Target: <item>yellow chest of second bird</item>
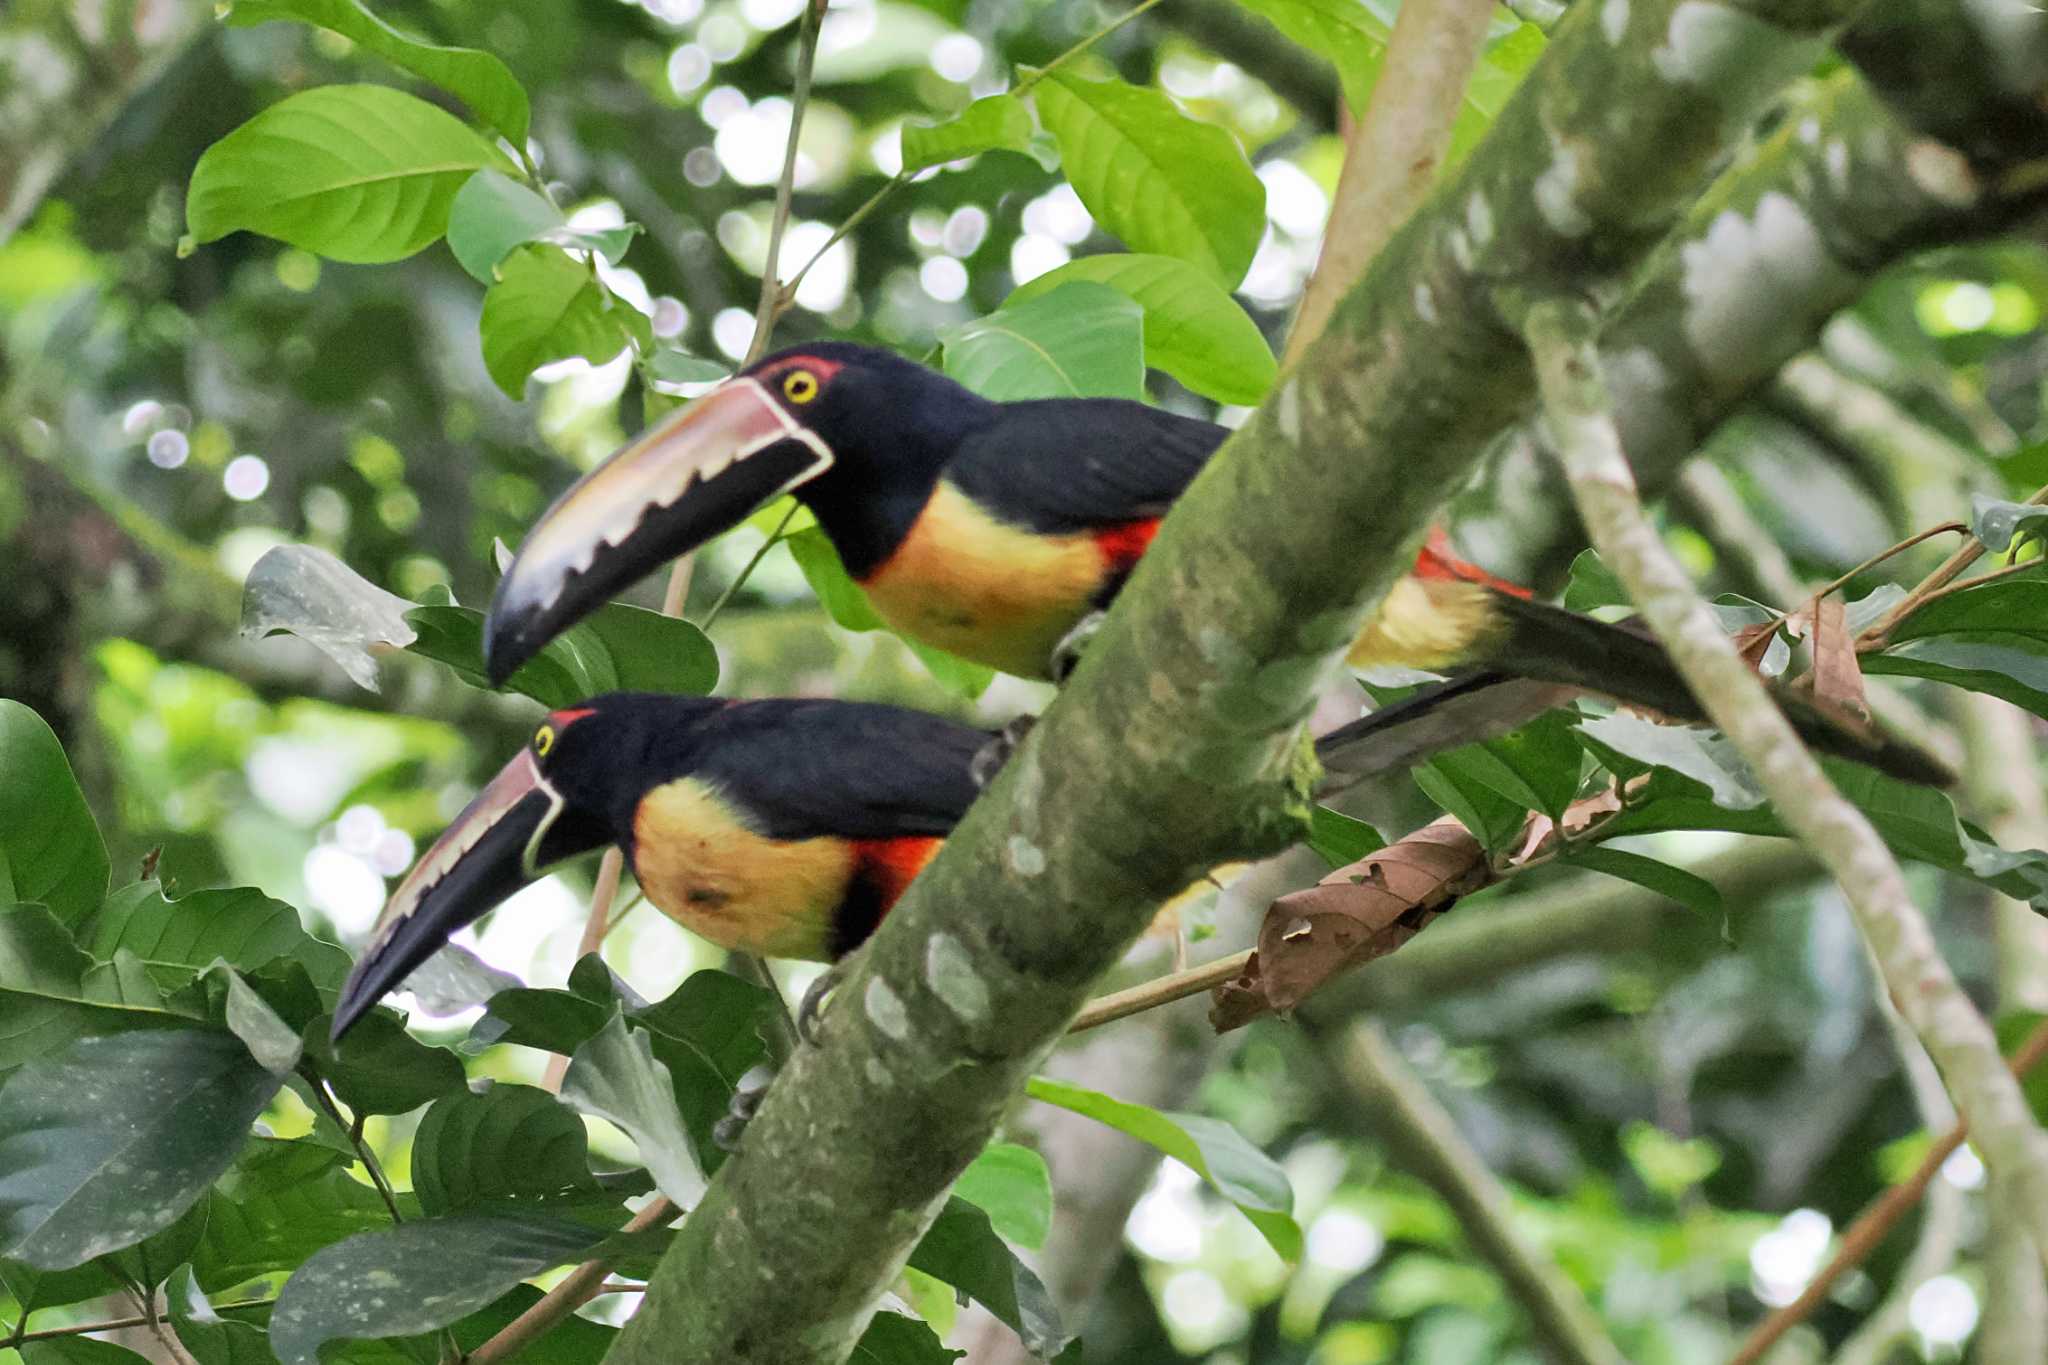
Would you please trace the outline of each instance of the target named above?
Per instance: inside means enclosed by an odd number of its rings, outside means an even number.
[[[862,582],[877,612],[894,629],[917,640],[1019,676],[1046,677],[1053,648],[1089,610],[1105,574],[1105,552],[1090,534],[1041,535],[997,520],[943,480],[896,552]]]

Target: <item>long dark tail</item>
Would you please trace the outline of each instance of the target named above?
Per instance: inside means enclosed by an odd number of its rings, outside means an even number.
[[[1495,592],[1492,601],[1500,626],[1484,651],[1485,667],[1427,688],[1320,737],[1316,746],[1327,773],[1325,790],[1337,790],[1368,777],[1409,766],[1445,749],[1505,734],[1573,696],[1587,692],[1688,722],[1703,722],[1706,716],[1661,646],[1637,625],[1608,623],[1549,605]],[[1772,692],[1801,738],[1819,752],[1867,763],[1897,778],[1929,785],[1948,785],[1955,776],[1943,763],[1921,749],[1782,687]]]

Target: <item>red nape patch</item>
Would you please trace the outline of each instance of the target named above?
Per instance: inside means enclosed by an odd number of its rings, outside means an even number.
[[[855,858],[855,874],[873,890],[882,910],[887,912],[936,853],[944,840],[937,837],[899,837],[885,839],[852,841]]]
[[[1127,572],[1147,551],[1158,530],[1158,518],[1125,523],[1096,533],[1094,537],[1113,573]]]
[[[1480,584],[1514,596],[1527,599],[1533,596],[1530,589],[1491,575],[1481,568],[1457,556],[1445,532],[1438,527],[1431,530],[1424,545],[1418,553],[1412,572],[1419,579],[1454,580]]]

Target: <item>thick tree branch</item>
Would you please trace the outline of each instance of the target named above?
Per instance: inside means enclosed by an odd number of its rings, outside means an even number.
[[[1354,1026],[1331,1053],[1338,1078],[1366,1124],[1386,1147],[1392,1160],[1431,1187],[1452,1210],[1474,1251],[1497,1272],[1553,1358],[1574,1365],[1622,1365],[1624,1358],[1581,1292],[1558,1265],[1517,1231],[1507,1189],[1458,1131],[1450,1115],[1429,1092],[1375,1022]]]
[[[1333,309],[1393,233],[1422,202],[1441,165],[1494,8],[1491,0],[1408,0],[1399,11],[1367,109],[1347,138],[1347,150],[1316,268],[1307,281],[1287,343],[1284,362],[1292,365],[1324,328]]]
[[[1838,793],[1739,655],[1643,511],[1615,425],[1595,347],[1595,314],[1584,302],[1543,302],[1532,307],[1526,322],[1551,432],[1581,516],[1608,566],[1617,574],[1711,718],[1745,756],[1779,816],[1836,877],[1900,1013],[1933,1057],[1978,1142],[1998,1197],[2020,1209],[2036,1235],[2048,1234],[2048,1145],[1997,1049],[1996,1040],[1942,959],[1923,917],[1913,904],[1898,865],[1861,812]]]
[[[1493,307],[1490,279],[1542,277],[1606,293],[1621,283],[1777,84],[1812,61],[1838,11],[1808,3],[1720,7],[1730,41],[1688,47],[1675,71],[1668,50],[1677,4],[1644,0],[1614,42],[1594,6],[1574,9],[1485,142],[1391,242],[1309,352],[1182,497],[1065,691],[853,964],[815,1049],[800,1049],[658,1268],[643,1307],[612,1348],[615,1360],[843,1361],[957,1175],[987,1139],[1005,1105],[1160,902],[1220,862],[1267,854],[1300,836],[1310,765],[1298,733],[1320,686],[1376,599],[1400,574],[1439,502],[1532,391],[1527,359]]]

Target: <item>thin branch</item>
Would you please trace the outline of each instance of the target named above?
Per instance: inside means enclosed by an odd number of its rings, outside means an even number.
[[[1816,854],[1840,885],[1895,1004],[1940,1068],[1960,1111],[1971,1125],[1994,1186],[1994,1194],[2020,1210],[2031,1228],[2048,1238],[2048,1146],[2018,1085],[2000,1060],[1993,1032],[1957,983],[1911,898],[1897,863],[1860,810],[1840,796],[1734,648],[1643,510],[1616,428],[1595,344],[1597,318],[1582,300],[1551,300],[1535,304],[1524,318],[1547,422],[1579,512],[1604,560],[1620,579],[1707,713],[1749,763],[1781,821]]]
[[[801,130],[810,95],[814,61],[826,0],[813,0],[804,7],[799,36],[789,132],[775,198],[755,320],[754,334],[742,365],[750,365],[765,354],[775,323],[794,292],[779,285],[780,253],[790,213]]]
[[[1244,951],[1150,980],[1124,990],[1096,998],[1077,1015],[1068,1029],[1069,1034],[1081,1032],[1201,993],[1240,974],[1254,954],[1252,949]]]
[[[1884,1192],[1846,1229],[1836,1254],[1793,1301],[1774,1312],[1753,1330],[1727,1365],[1756,1365],[1776,1341],[1817,1309],[1843,1275],[1866,1260],[1890,1231],[1918,1202],[1945,1162],[1968,1138],[1967,1121],[1958,1124],[1938,1140],[1907,1179]],[[2028,1036],[2010,1061],[2010,1077],[2025,1077],[2048,1053],[2048,1021],[2042,1022]]]
[[[148,1326],[151,1320],[148,1315],[137,1315],[129,1317],[81,1323],[20,1333],[11,1335],[0,1341],[0,1347],[13,1348],[24,1342],[58,1339]],[[257,1299],[215,1306],[215,1312],[229,1312],[239,1310],[266,1307],[274,1304],[275,1299]]]
[[[396,1202],[394,1189],[384,1174],[374,1151],[363,1136],[363,1116],[348,1120],[344,1119],[336,1101],[328,1090],[325,1082],[309,1064],[301,1070],[317,1106],[345,1133],[395,1223],[404,1221]]]
[[[1896,627],[1927,601],[1954,582],[1965,570],[1987,551],[1983,543],[1973,536],[1878,621],[1858,636],[1858,649],[1882,647]],[[2043,486],[2025,501],[2030,505],[2048,505],[2048,486]]]
[[[604,1293],[624,1292],[605,1283],[614,1263],[611,1258],[596,1257],[577,1266],[530,1307],[464,1358],[463,1365],[496,1365],[513,1357],[585,1304]],[[683,1212],[666,1198],[659,1195],[627,1223],[622,1232],[636,1232],[665,1224]],[[644,1286],[630,1286],[636,1292]]]
[[[1429,1186],[1451,1207],[1475,1252],[1493,1267],[1553,1355],[1569,1365],[1624,1365],[1625,1359],[1580,1291],[1557,1264],[1515,1230],[1508,1191],[1458,1131],[1453,1120],[1403,1060],[1375,1021],[1349,1029],[1333,1052],[1338,1075],[1354,1105],[1381,1138],[1396,1161]]]
[[[1317,265],[1307,283],[1286,345],[1285,364],[1292,365],[1324,327],[1335,305],[1362,275],[1368,263],[1426,195],[1449,148],[1452,131],[1494,10],[1491,0],[1409,0],[1400,7],[1367,109],[1352,131]]]

